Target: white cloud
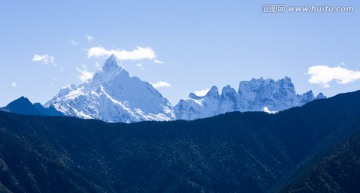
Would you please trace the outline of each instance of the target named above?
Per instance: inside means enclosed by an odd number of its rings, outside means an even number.
[[[152,86],[157,89],[157,88],[166,87],[171,87],[171,84],[168,83],[163,81],[158,81],[160,82],[153,83]]]
[[[194,94],[198,96],[205,96],[208,92],[210,89],[208,88],[200,90],[197,91],[194,91]]]
[[[14,89],[17,85],[16,81],[13,81],[11,84],[11,85]]]
[[[94,41],[94,37],[90,35],[85,35],[85,37],[88,41],[88,42],[92,43]]]
[[[76,46],[78,46],[80,44],[74,40],[70,40],[71,45]]]
[[[77,71],[81,74],[78,77],[80,80],[84,82],[92,78],[93,76],[93,72],[89,72],[86,67],[86,65],[82,65],[82,69],[78,68],[77,67]]]
[[[54,57],[47,54],[39,55],[41,54],[35,54],[32,59],[33,62],[41,62],[45,64],[50,64],[48,63],[53,64],[55,62],[55,58]]]
[[[333,81],[335,81],[340,84],[348,84],[348,83],[360,80],[360,71],[355,71],[344,68],[339,66],[335,67],[331,67],[324,65],[318,65],[309,67],[307,74],[310,76],[310,77],[308,81],[313,84],[318,84],[323,87],[326,88],[330,87],[329,83]]]
[[[139,46],[135,49],[130,51],[118,49],[114,49],[108,50],[102,47],[93,47],[88,50],[88,57],[109,57],[110,55],[114,55],[120,60],[141,60],[146,59],[153,60],[155,64],[156,63],[160,63],[162,62],[158,60],[157,61],[155,51],[151,49],[153,48],[147,47],[139,47]]]
[[[272,111],[267,108],[269,107],[265,107],[261,110],[263,110],[263,112],[270,114],[275,114],[278,112],[276,111]]]

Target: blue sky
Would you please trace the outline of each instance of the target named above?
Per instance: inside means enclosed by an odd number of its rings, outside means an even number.
[[[360,89],[360,24],[359,1],[341,0],[328,1],[314,0],[299,1],[271,0],[242,2],[226,0],[218,1],[143,1],[138,0],[126,1],[8,1],[0,1],[0,51],[1,55],[0,66],[0,106],[4,106],[9,102],[21,96],[27,96],[31,101],[44,103],[55,95],[63,87],[71,83],[81,84],[80,76],[84,69],[90,73],[96,71],[106,59],[105,52],[112,50],[131,55],[120,61],[131,74],[151,83],[162,81],[168,83],[167,87],[162,87],[158,90],[174,104],[180,99],[186,97],[189,92],[205,89],[215,85],[220,88],[229,84],[237,90],[239,81],[262,77],[277,79],[288,76],[292,79],[297,91],[301,93],[311,89],[316,93],[323,92],[328,96]],[[309,6],[313,5],[346,6],[353,6],[355,10],[350,13],[264,13],[260,10],[264,4],[284,4],[288,6]],[[94,54],[89,57],[90,48],[104,48],[103,52]],[[133,55],[139,49],[151,50],[152,54]],[[310,66],[312,75],[308,74]]]

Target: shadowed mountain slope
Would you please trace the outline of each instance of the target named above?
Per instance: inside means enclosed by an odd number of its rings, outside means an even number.
[[[260,112],[241,113],[237,112],[194,121],[146,122],[130,124],[111,124],[93,120],[83,120],[66,117],[50,117],[26,116],[0,112],[0,188],[12,192],[52,192],[68,190],[75,192],[216,192],[242,192],[261,193],[273,190],[275,185],[278,189],[286,186],[276,185],[281,182],[285,183],[294,181],[289,177],[296,176],[297,168],[322,162],[316,161],[331,153],[331,146],[335,148],[352,133],[357,132],[360,119],[360,92],[342,94],[332,98],[314,101],[302,107],[293,108],[273,115]],[[313,166],[321,168],[321,163]]]

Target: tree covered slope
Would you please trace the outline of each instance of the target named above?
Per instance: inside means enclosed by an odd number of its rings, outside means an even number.
[[[147,122],[128,124],[113,124],[92,120],[84,120],[66,117],[48,117],[16,115],[0,111],[0,190],[4,192],[183,192],[243,192],[260,193],[274,190],[295,192],[304,186],[297,172],[316,183],[317,171],[331,172],[333,167],[343,169],[342,181],[336,181],[337,186],[346,186],[345,182],[353,183],[359,180],[354,172],[359,165],[356,157],[357,153],[335,154],[345,162],[338,162],[331,152],[342,147],[341,144],[359,130],[360,114],[360,92],[354,92],[312,102],[302,107],[293,108],[273,115],[260,112],[238,113],[230,113],[210,118],[193,121]],[[328,159],[334,166],[322,165],[321,159]],[[306,165],[314,166],[315,169],[308,172]],[[356,161],[351,165],[345,164],[352,159]],[[349,177],[354,181],[345,181]],[[312,192],[305,188],[303,192]],[[297,171],[302,166],[306,169]],[[345,192],[351,192],[349,187]],[[354,149],[358,148],[355,142]]]

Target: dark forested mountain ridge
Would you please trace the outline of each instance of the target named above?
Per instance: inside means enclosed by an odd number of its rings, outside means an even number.
[[[11,102],[5,107],[0,108],[0,111],[10,112],[13,113],[27,115],[32,115],[51,116],[64,116],[61,112],[57,111],[53,106],[45,107],[43,106],[39,103],[31,103],[28,98],[22,97],[19,98]]]
[[[272,191],[279,192],[312,192],[313,187],[301,189],[309,185],[306,182],[315,185],[320,178],[317,172],[325,173],[323,179],[329,179],[326,184],[318,186],[317,192],[326,192],[324,188],[336,188],[344,192],[353,192],[351,188],[343,189],[360,180],[355,173],[360,165],[357,159],[359,145],[354,137],[360,130],[360,92],[353,92],[311,102],[302,107],[293,108],[273,115],[259,112],[240,113],[236,112],[194,121],[146,122],[130,124],[111,124],[93,120],[84,120],[67,117],[46,117],[17,115],[0,111],[0,192],[214,192],[240,192],[259,193]],[[335,168],[343,172],[339,181],[331,172]]]

